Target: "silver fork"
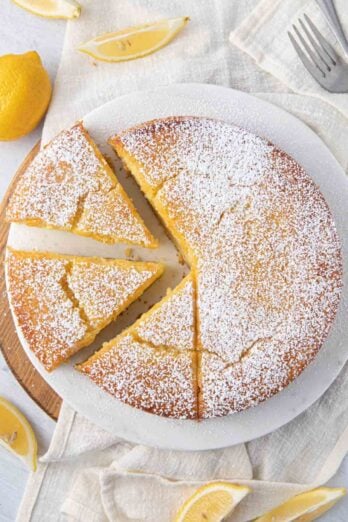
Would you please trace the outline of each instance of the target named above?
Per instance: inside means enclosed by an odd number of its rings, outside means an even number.
[[[295,25],[292,26],[294,34],[289,31],[288,35],[294,48],[306,69],[322,87],[328,91],[338,93],[348,92],[348,66],[337,53],[333,46],[327,41],[307,15],[305,13],[304,20],[300,19],[298,21],[300,28]]]

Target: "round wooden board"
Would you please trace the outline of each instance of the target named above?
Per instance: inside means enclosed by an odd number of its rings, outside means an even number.
[[[27,156],[16,173],[0,206],[0,349],[7,363],[17,380],[36,403],[51,417],[56,420],[58,416],[62,400],[53,390],[40,375],[31,363],[26,355],[24,350],[21,345],[17,335],[10,311],[5,284],[4,263],[5,251],[9,227],[9,224],[5,222],[5,213],[7,204],[21,175],[38,152],[40,144],[38,143]]]

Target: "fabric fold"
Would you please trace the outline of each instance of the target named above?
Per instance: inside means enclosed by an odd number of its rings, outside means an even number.
[[[122,441],[121,439],[107,432],[76,412],[65,402],[63,401],[56,428],[49,448],[45,455],[40,458],[40,461],[45,463],[59,461],[76,457],[83,455],[83,454],[110,447]]]
[[[298,19],[306,13],[318,28],[325,38],[334,45],[339,54],[342,50],[332,33],[325,17],[315,0],[273,0],[261,0],[254,9],[230,35],[230,42],[248,55],[263,69],[273,75],[295,92],[312,96],[324,100],[339,110],[344,116],[348,118],[348,98],[346,94],[329,93],[322,88],[311,76],[304,67],[291,44],[288,35],[288,31],[292,30],[292,25],[298,23]],[[348,13],[345,0],[337,0],[335,4],[344,28],[348,26]]]
[[[117,462],[116,467],[119,470],[158,475],[173,480],[190,480],[205,481],[221,479],[232,479],[242,477],[246,479],[252,479],[252,469],[249,458],[244,445],[238,445],[228,448],[219,450],[203,452],[189,452],[164,450],[138,445],[128,452]]]
[[[181,504],[201,486],[206,483],[201,481],[172,481],[157,475],[121,471],[116,469],[110,469],[99,472],[99,484],[104,512],[99,515],[102,522],[104,513],[107,520],[152,522],[155,520],[172,521]],[[226,520],[237,522],[245,522],[251,520],[290,498],[302,492],[316,487],[318,483],[307,485],[277,482],[246,480],[234,480],[233,483],[249,486],[251,491],[247,497]],[[85,497],[81,503],[81,492],[92,485],[90,481],[95,470],[90,470],[89,475],[81,473],[74,485],[74,493],[64,503],[62,507],[62,513],[73,520],[84,520],[79,514],[80,505],[84,505],[85,512],[94,513],[94,497],[89,498]],[[92,486],[97,487],[97,481]],[[273,496],[276,495],[276,504]]]

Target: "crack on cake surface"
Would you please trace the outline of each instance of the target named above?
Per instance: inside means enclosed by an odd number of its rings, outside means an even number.
[[[293,368],[305,368],[321,346],[320,332],[323,328],[322,300],[327,302],[326,321],[332,321],[340,291],[339,277],[331,270],[332,287],[327,280],[330,274],[329,268],[340,263],[340,246],[330,212],[320,192],[299,164],[268,141],[235,126],[216,120],[184,116],[166,118],[145,123],[122,132],[111,142],[167,228],[183,253],[197,249],[198,242],[204,241],[203,261],[198,264],[189,258],[191,268],[194,272],[198,296],[207,291],[211,299],[196,301],[197,310],[204,324],[194,327],[201,337],[194,342],[199,359],[204,354],[216,357],[224,368],[245,363],[245,371],[260,377],[264,371],[269,374],[263,388],[265,395],[287,384]],[[328,260],[325,273],[319,282],[312,276],[311,267],[316,265],[320,256]],[[239,398],[244,409],[247,405],[249,380],[245,375],[245,389],[235,393],[232,403],[235,408]],[[213,290],[218,278],[222,289],[219,295]],[[235,272],[230,275],[225,267],[230,263]],[[315,347],[304,349],[302,339]],[[208,277],[201,281],[202,271],[208,271]],[[241,330],[242,334],[229,337],[230,333]],[[202,329],[205,324],[205,336],[202,340]],[[220,390],[221,397],[226,391],[222,386]],[[186,230],[185,242],[180,241]],[[211,314],[208,321],[203,313]],[[263,341],[265,349],[258,348]]]
[[[91,325],[87,314],[84,309],[81,305],[73,290],[69,284],[69,278],[71,274],[73,267],[73,261],[68,261],[65,265],[65,272],[60,281],[59,282],[63,290],[75,309],[77,309],[82,320],[85,324],[88,332],[92,331]]]
[[[6,215],[7,221],[23,223],[29,226],[37,226],[42,228],[63,230],[112,244],[122,242],[148,247],[156,247],[157,243],[136,211],[130,199],[107,162],[81,123],[79,122],[69,129],[63,131],[41,149],[23,173],[8,203]],[[108,201],[108,195],[115,189],[115,201]],[[115,221],[117,226],[109,226]],[[123,224],[119,219],[125,217]],[[98,206],[99,201],[104,202]]]
[[[164,350],[180,351],[180,347],[172,345],[166,344],[156,344],[144,338],[137,332],[134,331],[129,334],[133,337],[134,341],[140,344],[145,344],[149,346],[149,347],[153,349]],[[141,314],[140,319],[141,317],[144,314]],[[187,351],[192,351],[190,350],[184,350]]]
[[[71,225],[71,231],[73,232],[76,230],[79,223],[83,215],[85,202],[90,192],[86,192],[86,193],[79,196],[77,202],[76,212],[72,220]]]

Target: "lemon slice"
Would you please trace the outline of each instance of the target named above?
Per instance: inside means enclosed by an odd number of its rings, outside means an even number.
[[[331,508],[336,502],[346,494],[346,488],[332,488],[322,487],[296,496],[287,501],[273,510],[255,520],[255,522],[309,522],[316,519]]]
[[[4,447],[24,461],[32,471],[36,471],[37,459],[37,443],[35,435],[29,423],[22,413],[12,404],[4,398],[0,397],[0,445]]]
[[[200,521],[209,522],[219,522],[230,513],[239,502],[251,491],[249,487],[232,484],[228,482],[216,482],[200,487],[181,507],[176,515],[175,522],[196,522]]]
[[[79,46],[78,50],[91,56],[99,60],[110,62],[116,62],[130,60],[143,57],[156,51],[168,44],[176,35],[189,21],[189,17],[181,17],[179,18],[168,19],[150,24],[141,25],[124,29],[117,32],[106,33],[95,38]]]
[[[23,8],[32,13],[43,17],[50,18],[54,18],[71,19],[79,17],[81,10],[81,8],[79,4],[73,0],[13,0],[17,5]]]

